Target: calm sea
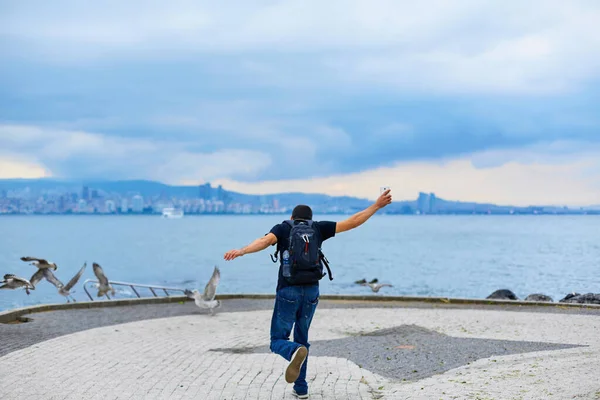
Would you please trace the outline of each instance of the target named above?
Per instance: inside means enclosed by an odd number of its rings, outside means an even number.
[[[320,292],[334,294],[371,294],[370,290],[353,284],[354,280],[375,278],[393,284],[393,288],[383,288],[379,295],[407,295],[482,298],[499,288],[510,288],[521,298],[536,292],[548,294],[557,301],[570,291],[600,293],[600,216],[394,216],[378,215],[356,230],[340,234],[325,243],[324,250],[330,262],[335,279],[331,282],[324,277]],[[59,264],[56,276],[66,283],[86,261],[88,267],[76,289],[75,299],[86,300],[81,282],[93,277],[92,262],[100,263],[110,280],[164,285],[202,290],[215,264],[221,268],[222,278],[218,293],[274,293],[278,270],[268,257],[273,248],[225,263],[221,257],[228,249],[240,247],[268,232],[284,216],[186,216],[182,219],[164,219],[158,216],[2,216],[0,220],[0,273],[12,273],[29,278],[36,268],[18,259],[25,255],[46,258]],[[22,291],[0,290],[0,310],[35,304],[65,301],[48,282],[43,281],[29,297]],[[341,220],[345,216],[328,216],[333,221]],[[124,297],[131,295],[124,291],[117,296]]]

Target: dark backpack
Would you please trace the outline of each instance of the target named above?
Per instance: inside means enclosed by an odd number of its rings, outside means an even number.
[[[300,221],[296,224],[291,220],[283,221],[290,226],[290,232],[288,240],[288,245],[290,269],[290,276],[285,278],[290,284],[308,284],[318,282],[325,275],[323,271],[323,264],[327,269],[329,280],[333,279],[327,260],[321,250],[322,240],[321,233],[312,220],[304,221]],[[277,254],[280,253],[283,269],[283,248],[278,244],[273,261],[277,263]]]

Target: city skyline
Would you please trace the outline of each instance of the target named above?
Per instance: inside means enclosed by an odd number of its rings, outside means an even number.
[[[71,0],[33,1],[26,4],[12,1],[0,14],[2,70],[0,88],[0,178],[30,178],[49,177],[80,180],[145,179],[180,185],[214,182],[234,191],[259,194],[301,190],[374,199],[382,186],[392,186],[396,198],[409,198],[419,191],[434,192],[445,198],[518,205],[549,204],[576,206],[600,204],[600,90],[600,53],[596,51],[599,36],[600,4],[583,0],[566,2],[534,0],[522,3],[429,0],[424,2],[351,0],[347,2],[249,1],[232,8],[220,3],[192,2],[155,3],[152,7],[139,0],[73,6]]]
[[[324,194],[286,193],[251,195],[229,191],[220,185],[213,187],[210,183],[194,186],[172,186],[150,181],[110,181],[90,183],[81,185],[74,182],[46,180],[0,180],[0,214],[160,214],[166,209],[180,209],[186,214],[287,214],[298,204],[309,204],[316,214],[351,214],[373,203],[369,199],[350,197],[332,197]],[[600,213],[600,206],[594,206],[573,208],[540,204],[524,207],[502,204],[468,202],[441,198],[434,193],[419,192],[413,199],[395,200],[384,213],[395,214],[595,214]]]

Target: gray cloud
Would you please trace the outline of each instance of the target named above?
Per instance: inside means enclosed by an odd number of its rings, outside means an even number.
[[[138,1],[83,4],[75,1],[13,3],[3,7],[0,17],[3,63],[0,67],[0,123],[11,128],[0,137],[4,154],[32,154],[56,173],[67,176],[82,175],[190,180],[220,178],[252,180],[312,177],[359,171],[402,161],[439,158],[497,149],[513,149],[552,141],[597,141],[599,126],[597,84],[600,63],[598,22],[600,6],[593,2],[530,1],[517,7],[508,3],[454,2],[335,1],[326,3],[311,1],[221,3],[182,1],[149,3]],[[18,131],[22,139],[6,139]]]
[[[254,179],[272,164],[269,154],[256,151],[232,147],[211,152],[189,151],[183,143],[117,137],[85,132],[47,129],[28,126],[0,125],[0,154],[15,156],[19,158],[32,160],[48,168],[54,176],[80,178],[135,178],[158,179],[164,182],[175,183],[186,181],[199,181],[223,178],[246,179]]]

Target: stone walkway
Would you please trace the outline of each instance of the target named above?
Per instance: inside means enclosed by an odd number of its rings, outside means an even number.
[[[348,304],[343,308],[318,308],[310,333],[312,345],[307,376],[312,399],[600,399],[600,375],[597,367],[600,354],[600,314],[587,314],[426,307],[420,308],[354,308]],[[257,309],[252,311],[222,312],[213,317],[199,310],[182,315],[103,326],[55,337],[5,354],[0,359],[0,399],[292,399],[291,388],[282,377],[287,362],[267,350],[271,310]],[[19,325],[5,325],[1,330],[18,329]],[[23,325],[36,326],[34,321]]]

